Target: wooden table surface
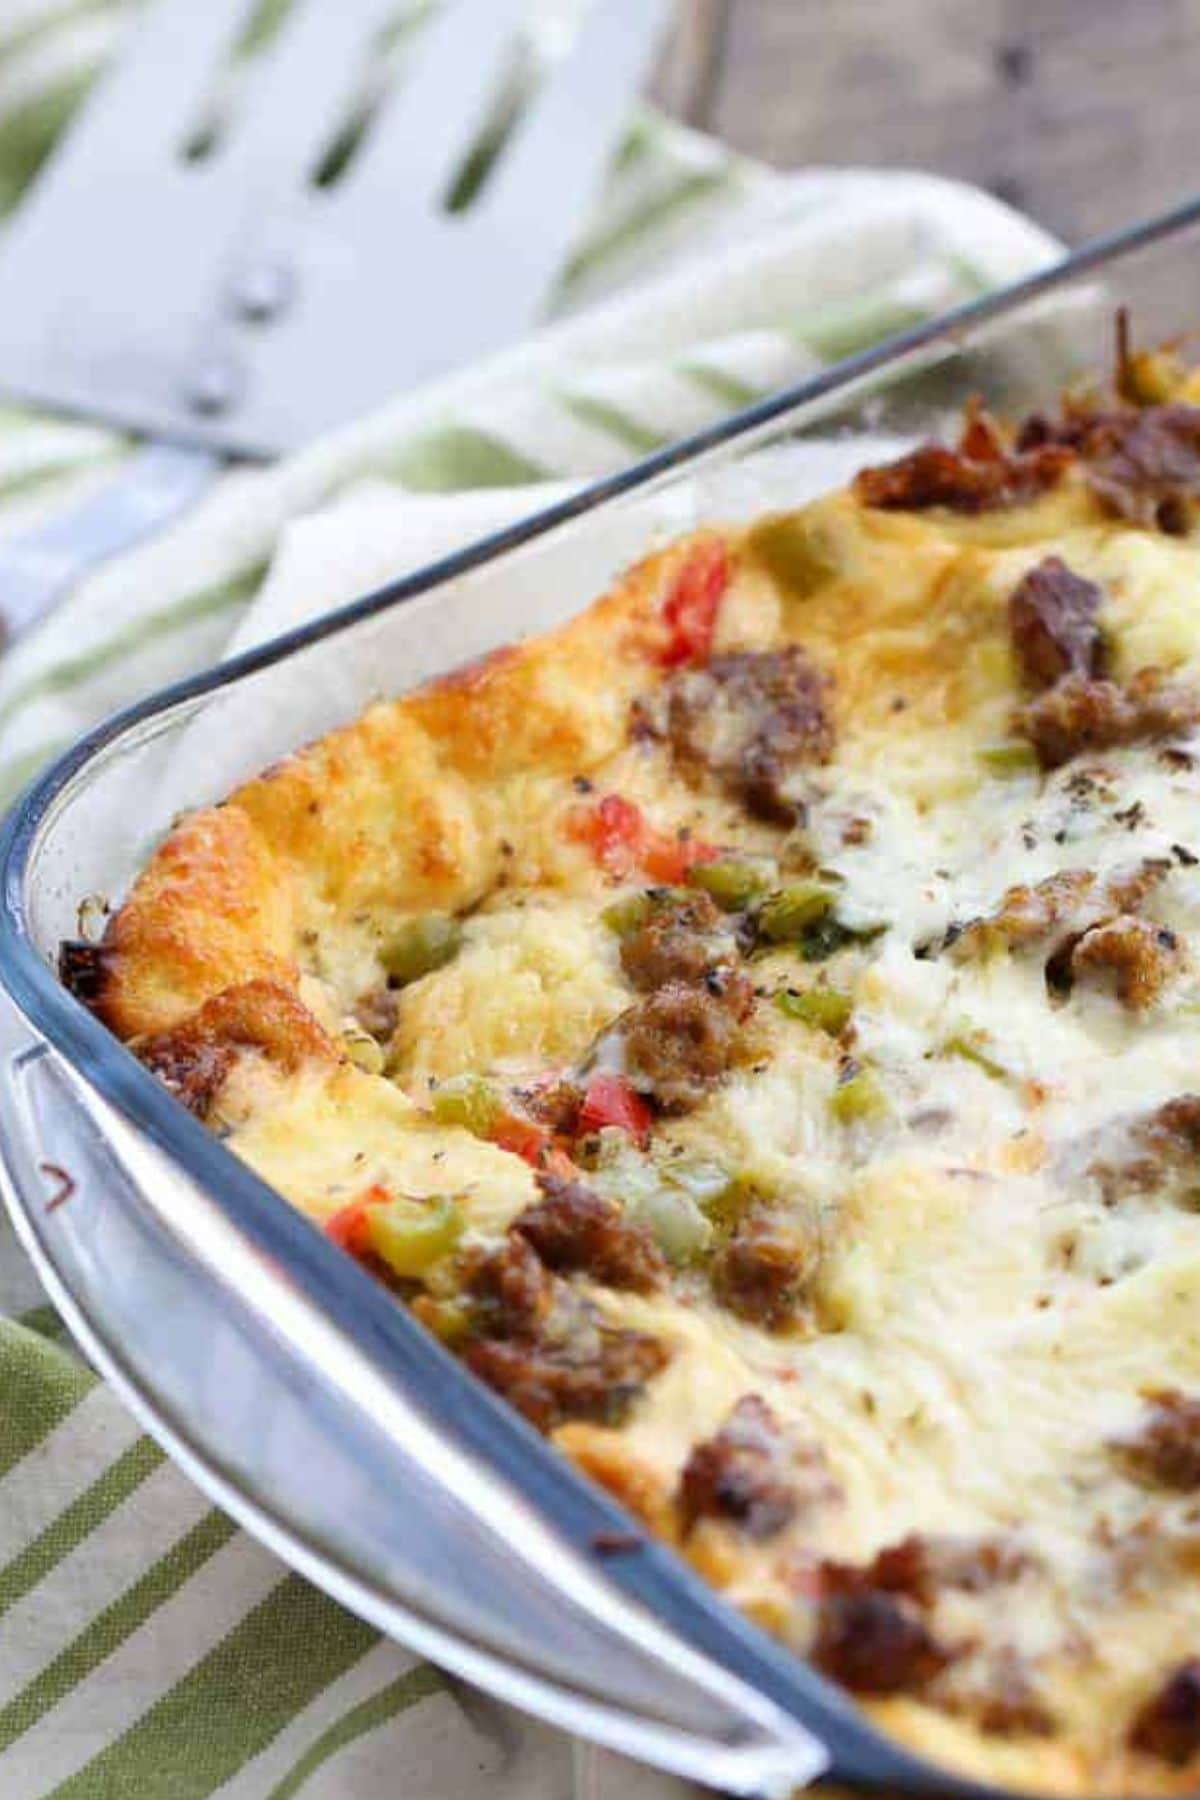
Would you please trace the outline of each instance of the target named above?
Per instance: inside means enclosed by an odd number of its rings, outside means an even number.
[[[678,0],[680,21],[660,78],[659,99],[675,114],[780,167],[842,165],[913,166],[962,177],[1008,199],[1073,244],[1180,199],[1200,182],[1200,0]]]

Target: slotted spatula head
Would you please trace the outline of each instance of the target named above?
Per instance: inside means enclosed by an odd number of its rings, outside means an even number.
[[[195,146],[228,62],[257,9],[256,0],[156,0],[0,243],[0,390],[157,436],[251,457],[282,453],[406,388],[513,340],[542,318],[586,210],[596,194],[664,25],[669,0],[571,0],[576,29],[558,59],[514,94],[514,79],[539,0],[443,0],[418,29],[394,83],[379,76],[403,0],[295,0],[270,44],[245,66],[204,155]],[[477,184],[464,205],[462,171],[474,165]]]

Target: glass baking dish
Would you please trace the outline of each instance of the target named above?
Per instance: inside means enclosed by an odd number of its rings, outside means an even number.
[[[56,981],[55,956],[85,897],[115,899],[179,809],[212,800],[280,754],[356,715],[381,691],[398,691],[577,611],[651,543],[703,519],[749,516],[834,484],[881,448],[940,427],[975,393],[1001,413],[1028,410],[1111,357],[1114,309],[1127,305],[1142,344],[1187,331],[1200,315],[1200,202],[1194,202],[848,361],[422,571],[140,704],[89,735],[37,780],[0,835],[0,976],[16,1007],[0,1092],[2,1179],[16,1228],[80,1343],[153,1434],[216,1501],[306,1575],[370,1621],[474,1682],[564,1727],[686,1777],[741,1794],[782,1795],[819,1777],[897,1792],[970,1795],[989,1791],[915,1757],[881,1734],[845,1696],[748,1623],[475,1381],[363,1272],[208,1134]]]

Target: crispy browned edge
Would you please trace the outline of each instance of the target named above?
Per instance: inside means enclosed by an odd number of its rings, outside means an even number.
[[[679,541],[630,569],[607,595],[562,626],[370,709],[355,721],[283,759],[218,805],[184,816],[169,833],[106,928],[92,1006],[114,1033],[128,1042],[181,1025],[216,996],[242,984],[261,981],[294,995],[298,991],[300,933],[315,915],[335,918],[373,907],[459,907],[479,897],[496,880],[500,850],[494,822],[496,788],[517,771],[575,774],[615,751],[624,740],[629,706],[665,638],[660,605],[682,563],[697,544],[718,535],[706,530]]]

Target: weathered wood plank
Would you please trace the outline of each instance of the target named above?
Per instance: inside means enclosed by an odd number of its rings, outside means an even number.
[[[681,0],[683,14],[666,96],[674,111],[781,167],[823,163],[922,167],[965,178],[1007,196],[1073,241],[1172,202],[1197,183],[1197,94],[1200,90],[1200,0],[900,0]]]
[[[726,66],[727,36],[734,0],[678,0],[678,18],[657,80],[655,97],[669,112],[691,124],[704,125],[712,115]]]

